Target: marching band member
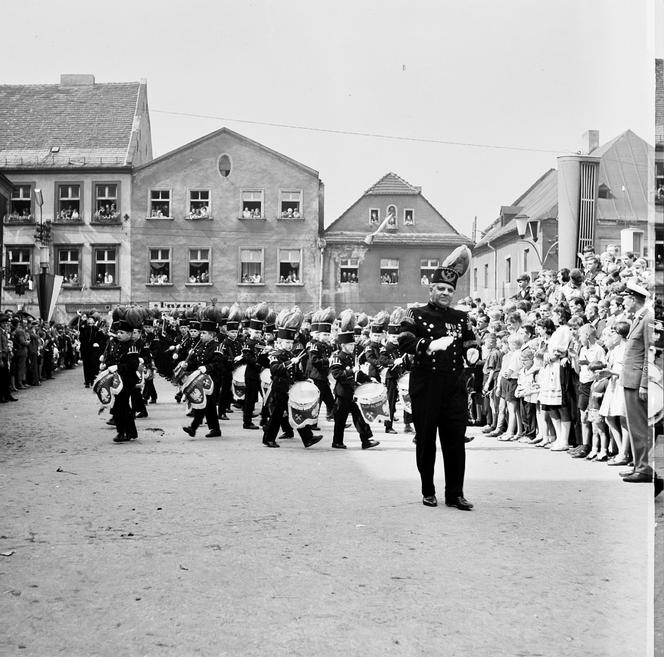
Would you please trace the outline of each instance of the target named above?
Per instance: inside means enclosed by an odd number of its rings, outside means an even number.
[[[360,356],[359,361],[370,380],[381,381],[381,372],[383,368],[380,363],[380,353],[385,337],[389,316],[386,311],[379,311],[374,317],[370,324],[370,329],[369,340]]]
[[[417,466],[420,474],[423,504],[430,507],[437,506],[434,482],[434,469],[436,454],[436,437],[438,432],[444,461],[445,483],[445,504],[463,510],[470,510],[474,506],[464,497],[465,449],[465,436],[468,407],[468,396],[463,375],[465,357],[473,364],[479,356],[476,346],[476,340],[466,313],[450,307],[458,279],[469,267],[470,253],[464,245],[455,250],[434,273],[429,288],[429,303],[410,310],[410,321],[404,323],[404,330],[398,338],[401,351],[414,356],[409,385],[413,418],[417,435],[416,452]]]
[[[156,336],[154,322],[156,320],[150,319],[144,321],[144,332],[143,337],[144,349],[142,355],[146,369],[146,373],[143,392],[142,396],[145,403],[155,404],[158,398],[156,389],[154,383],[156,364],[155,350],[159,348],[159,341]]]
[[[331,343],[331,334],[332,324],[336,318],[333,308],[328,308],[318,312],[314,316],[316,321],[312,325],[312,338],[309,344],[309,355],[306,370],[307,377],[313,381],[320,393],[320,399],[326,408],[328,422],[333,420],[334,397],[331,390],[328,378],[330,365],[330,360],[333,350]],[[314,336],[314,326],[316,327]]]
[[[243,429],[258,430],[258,426],[253,423],[253,412],[258,399],[260,388],[260,373],[262,364],[268,364],[261,357],[262,346],[261,339],[265,320],[269,312],[269,306],[264,301],[251,311],[248,329],[248,335],[243,344],[239,365],[245,364],[245,395],[243,409]]]
[[[243,315],[242,311],[236,302],[230,309],[225,323],[226,335],[221,344],[222,363],[221,384],[219,399],[219,418],[222,420],[228,420],[227,413],[233,413],[231,406],[233,401],[232,382],[232,377],[233,371],[241,357],[242,347],[242,343],[238,336],[241,322]]]
[[[293,357],[293,345],[295,337],[303,318],[301,311],[297,308],[281,312],[277,317],[277,342],[276,349],[269,354],[271,376],[272,376],[270,417],[264,429],[263,444],[268,447],[275,448],[280,447],[276,440],[280,425],[286,434],[292,433],[292,429],[284,415],[288,407],[288,392],[290,387],[296,379],[305,379],[304,375],[298,368],[299,362],[297,357]],[[314,435],[310,426],[303,426],[298,432],[306,449],[322,440],[322,435]]]
[[[401,354],[398,344],[398,336],[401,331],[401,323],[406,316],[406,311],[402,308],[398,308],[391,314],[387,332],[387,341],[380,351],[379,360],[380,365],[386,373],[385,380],[390,417],[385,423],[385,433],[394,434],[398,433],[393,429],[393,424],[398,396],[398,381],[405,371],[408,357]],[[404,410],[405,433],[412,433],[411,416]]]
[[[204,409],[193,410],[193,419],[191,425],[182,427],[185,432],[192,437],[195,437],[197,429],[205,418],[209,431],[204,437],[221,437],[221,432],[216,408],[222,365],[222,358],[219,344],[216,339],[217,326],[215,321],[205,320],[200,324],[199,340],[187,358],[187,372],[192,372],[198,369],[200,372],[208,374],[213,379],[214,387],[212,394],[206,396],[206,404]]]
[[[361,371],[355,354],[354,314],[352,310],[344,310],[340,315],[340,327],[337,337],[339,348],[332,356],[330,368],[331,373],[336,382],[335,388],[334,429],[332,447],[339,449],[347,449],[344,440],[344,431],[347,418],[350,412],[355,427],[359,433],[363,449],[368,449],[380,445],[379,441],[373,440],[373,434],[369,425],[363,418],[354,398],[354,391],[358,384],[369,380],[368,376]]]
[[[102,369],[107,368],[112,372],[117,371],[122,380],[122,390],[116,395],[113,408],[113,415],[114,423],[117,429],[117,434],[113,441],[117,443],[126,442],[137,438],[137,432],[133,414],[130,404],[131,393],[138,381],[139,352],[131,338],[133,329],[127,320],[119,320],[116,325],[116,336],[107,343]]]
[[[143,390],[140,388],[141,376],[131,391],[131,405],[135,418],[143,418],[148,417],[146,405],[143,396]],[[139,363],[146,367],[152,362],[152,357],[150,353],[146,348],[142,338],[141,328],[135,327],[132,330],[131,339],[139,354]]]

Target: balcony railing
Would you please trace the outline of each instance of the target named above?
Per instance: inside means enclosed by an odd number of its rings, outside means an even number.
[[[4,223],[8,225],[31,225],[35,223],[35,219],[32,214],[26,215],[20,215],[16,213],[11,213],[4,216]]]
[[[102,213],[98,211],[92,215],[91,224],[113,225],[117,225],[121,224],[122,220],[120,212],[106,213]]]

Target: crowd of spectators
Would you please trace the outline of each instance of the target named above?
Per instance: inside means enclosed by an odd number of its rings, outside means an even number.
[[[203,205],[198,207],[193,208],[189,211],[188,216],[189,219],[204,219],[209,218],[209,210],[208,206]]]
[[[81,218],[78,208],[69,205],[66,209],[62,209],[58,212],[56,216],[56,220],[60,222],[79,222]]]
[[[56,372],[62,369],[70,369],[76,366],[80,357],[79,333],[76,327],[72,327],[52,322],[48,323],[19,312],[15,313],[8,309],[0,313],[0,403],[18,400],[14,393],[36,386],[40,386],[43,381],[53,379]]]
[[[600,255],[588,248],[582,255],[583,269],[541,271],[533,281],[527,273],[518,277],[518,291],[511,298],[487,302],[469,298],[463,300],[482,346],[482,358],[468,376],[470,424],[483,425],[483,432],[502,441],[518,441],[556,452],[568,452],[570,456],[615,466],[634,466],[623,473],[625,481],[653,481],[646,446],[650,444],[649,414],[661,412],[661,376],[662,332],[661,307],[653,303],[654,277],[645,260],[629,252],[621,256],[613,246]],[[658,382],[659,410],[654,397],[648,410],[648,388],[651,381]]]

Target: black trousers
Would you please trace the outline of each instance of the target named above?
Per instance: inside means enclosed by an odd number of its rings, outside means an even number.
[[[219,401],[219,415],[223,414],[230,409],[231,403],[233,399],[232,390],[232,370],[224,370],[221,377],[221,381],[220,392],[218,393]]]
[[[145,380],[142,396],[143,396],[144,401],[152,400],[150,401],[156,402],[158,397],[153,378]]]
[[[94,352],[82,352],[82,356],[84,377],[84,383],[91,385],[93,384],[99,370],[99,361]]]
[[[398,390],[397,381],[389,377],[386,381],[387,398],[389,411],[389,420],[385,421],[385,428],[392,428],[396,409],[396,405],[398,398]]]
[[[7,400],[11,397],[10,382],[10,374],[9,365],[8,361],[2,361],[0,364],[0,400]]]
[[[133,438],[137,437],[137,432],[134,417],[130,403],[130,398],[132,391],[136,387],[123,384],[123,388],[115,398],[112,410],[113,417],[114,417],[118,434]]]
[[[328,416],[332,414],[335,402],[329,383],[327,379],[322,379],[318,380],[312,380],[317,387],[320,393],[320,403],[325,405]]]
[[[335,401],[334,412],[334,422],[333,443],[338,444],[344,442],[344,431],[346,422],[349,414],[351,415],[353,423],[360,436],[362,443],[364,443],[373,437],[372,429],[362,416],[358,406],[354,399],[350,398],[337,397]]]
[[[435,495],[434,475],[437,437],[439,438],[444,465],[445,485],[445,497],[448,499],[463,495],[465,468],[465,439],[467,412],[467,393],[463,376],[449,373],[431,373],[411,371],[409,391],[411,398],[413,420],[417,437],[416,450],[416,461],[421,480],[421,492],[423,496]]]
[[[132,410],[136,413],[147,413],[147,409],[142,394],[141,390],[136,386],[134,386],[131,392],[131,402]]]
[[[220,429],[219,421],[217,411],[217,406],[218,388],[216,383],[212,393],[206,397],[206,405],[204,409],[195,409],[191,426],[195,431],[201,424],[205,418],[208,428],[212,431],[219,431]]]
[[[522,434],[529,438],[534,438],[537,432],[536,411],[536,404],[519,399],[518,402],[518,408],[522,423]]]
[[[292,433],[292,428],[288,420],[284,415],[287,411],[288,405],[288,395],[286,392],[273,390],[270,396],[272,403],[270,410],[270,417],[264,429],[263,439],[263,443],[272,442],[276,440],[280,427],[287,433]],[[305,445],[311,440],[313,433],[309,425],[297,430],[300,437]]]
[[[246,426],[252,424],[253,420],[253,412],[258,399],[260,387],[260,380],[245,380],[245,395],[243,409],[243,424]]]

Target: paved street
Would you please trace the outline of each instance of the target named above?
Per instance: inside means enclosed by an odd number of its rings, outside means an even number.
[[[642,657],[647,654],[649,576],[647,543],[653,508],[650,486],[622,484],[614,468],[527,446],[478,436],[468,447],[466,496],[477,505],[473,512],[422,506],[410,435],[380,436],[380,448],[362,452],[357,434],[349,432],[346,452],[331,449],[331,424],[323,422],[324,441],[306,451],[299,440],[283,441],[278,451],[262,448],[260,432],[243,432],[238,412],[222,425],[222,439],[188,438],[181,430],[185,408],[173,401],[174,387],[160,379],[158,405],[149,406],[150,418],[138,420],[139,441],[116,446],[93,392],[83,389],[81,367],[20,395],[20,403],[0,405],[2,517],[0,532],[0,655],[93,655],[384,656],[447,655],[481,657],[590,656]]]

